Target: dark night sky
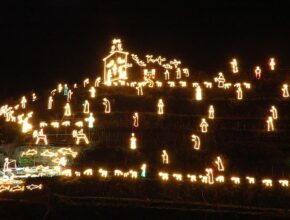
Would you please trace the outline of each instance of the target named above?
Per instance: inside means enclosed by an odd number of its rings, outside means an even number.
[[[159,54],[172,58],[177,57],[193,69],[215,73],[225,67],[229,59],[234,56],[240,59],[245,69],[255,64],[264,62],[271,56],[277,57],[283,68],[290,66],[290,43],[289,13],[287,5],[281,5],[259,1],[251,4],[245,2],[217,3],[211,4],[206,1],[195,1],[191,3],[186,1],[166,4],[147,1],[131,3],[104,1],[97,1],[91,4],[81,0],[60,1],[52,0],[48,1],[9,1],[9,5],[1,5],[0,20],[1,35],[0,40],[0,73],[2,78],[0,92],[1,98],[13,95],[19,95],[23,92],[32,89],[48,88],[60,81],[78,81],[87,76],[93,76],[102,70],[102,58],[109,52],[110,42],[113,37],[123,38],[124,48],[141,55],[148,53]]]

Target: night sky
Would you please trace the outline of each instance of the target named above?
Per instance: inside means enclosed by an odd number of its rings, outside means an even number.
[[[150,53],[163,55],[169,58],[178,58],[193,71],[202,71],[214,74],[228,67],[229,59],[235,57],[239,59],[241,68],[245,71],[250,71],[252,66],[267,62],[268,58],[272,56],[277,57],[280,67],[284,70],[290,69],[290,36],[289,19],[290,15],[287,5],[281,5],[259,1],[250,4],[245,2],[217,3],[211,3],[204,1],[165,3],[159,3],[147,1],[129,3],[110,1],[97,1],[91,4],[81,0],[60,1],[52,0],[48,1],[11,1],[1,5],[0,20],[0,52],[1,56],[0,63],[1,84],[0,89],[0,98],[6,98],[10,96],[19,96],[24,92],[34,90],[49,89],[59,81],[68,82],[78,82],[85,77],[92,77],[102,72],[102,58],[109,53],[112,38],[117,37],[122,38],[124,49],[136,53],[140,56]]]

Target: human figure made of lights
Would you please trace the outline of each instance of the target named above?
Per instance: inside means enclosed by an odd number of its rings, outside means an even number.
[[[257,80],[258,78],[258,81],[261,77],[261,72],[262,72],[260,67],[258,65],[255,69],[255,76]]]
[[[162,99],[159,99],[158,102],[157,106],[158,108],[158,113],[159,115],[163,115],[164,113],[164,104]]]
[[[89,117],[85,118],[85,122],[86,120],[88,122],[88,126],[89,128],[93,128],[94,126],[95,119],[93,115],[93,113],[90,113]]]
[[[139,116],[138,112],[135,112],[133,115],[133,126],[135,127],[139,127]]]
[[[130,143],[130,148],[131,150],[135,150],[137,147],[137,138],[136,138],[134,133],[131,134]]]
[[[213,105],[211,105],[209,106],[208,115],[209,120],[210,119],[214,119],[214,112],[215,114]]]
[[[225,80],[224,76],[222,72],[219,72],[218,75],[218,77],[216,77],[215,76],[214,81],[218,83],[218,88],[224,88]]]
[[[208,125],[209,127],[208,123],[207,123],[205,118],[202,118],[202,120],[200,124],[202,134],[203,133],[207,133],[208,129]]]
[[[200,139],[197,135],[193,134],[191,136],[191,140],[193,143],[193,147],[195,150],[199,150],[200,148]]]
[[[274,120],[278,119],[278,112],[276,107],[275,106],[271,106],[270,112],[272,113],[272,117]]]
[[[89,114],[90,112],[90,105],[88,101],[89,100],[85,100],[85,102],[83,104],[83,113],[85,114]]]
[[[51,96],[49,96],[48,101],[48,110],[51,110],[52,108],[53,101],[53,97]]]
[[[18,168],[17,167],[16,162],[16,160],[9,160],[9,158],[5,158],[4,161],[3,169],[4,179],[12,179],[14,178],[14,174],[12,172],[12,167],[11,169],[10,164],[14,164],[14,169]]]
[[[111,107],[110,102],[107,98],[103,98],[103,104],[105,107],[105,108],[104,112],[108,114],[109,113],[111,112]]]
[[[282,89],[281,89],[283,93],[282,92],[282,96],[285,98],[288,98],[289,96],[288,84],[283,84],[282,87]]]
[[[169,156],[166,150],[162,150],[162,154],[161,155],[162,159],[162,163],[165,164],[169,164]]]
[[[270,115],[266,121],[267,125],[267,131],[274,131],[275,128],[274,127],[273,119]]]

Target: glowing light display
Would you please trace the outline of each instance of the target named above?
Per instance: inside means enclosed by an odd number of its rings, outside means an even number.
[[[256,66],[255,69],[255,75],[256,79],[260,80],[259,79],[261,78],[261,74],[262,72],[260,67],[258,66]]]
[[[159,99],[157,105],[158,111],[156,112],[160,115],[163,115],[164,113],[164,104],[162,99]]]
[[[110,102],[107,98],[103,98],[103,104],[105,107],[105,108],[104,112],[108,114],[109,113],[111,112],[111,106]]]
[[[83,82],[83,87],[85,88],[89,83],[89,78],[86,78]]]
[[[43,132],[43,129],[38,130],[40,131],[34,130],[33,135],[34,138],[36,138],[36,142],[35,143],[36,145],[39,144],[40,140],[41,141],[46,145],[48,145],[47,134],[46,136]]]
[[[275,58],[270,58],[269,63],[270,68],[272,71],[275,70],[276,62],[275,63]]]
[[[20,103],[21,103],[22,110],[23,109],[27,108],[26,107],[27,100],[25,96],[23,96]]]
[[[135,150],[137,147],[137,138],[136,138],[134,133],[132,133],[130,139],[130,148],[131,150]]]
[[[289,181],[287,180],[279,180],[278,182],[280,183],[282,187],[289,187]]]
[[[231,177],[231,181],[235,184],[237,185],[241,183],[239,182],[241,182],[239,177]]]
[[[272,113],[272,117],[274,120],[278,119],[278,112],[276,107],[275,106],[271,106],[270,112]]]
[[[247,176],[246,179],[247,179],[249,184],[255,184],[255,179],[256,178]]]
[[[64,112],[64,116],[71,116],[71,108],[69,103],[66,103],[65,108],[64,106],[65,111]]]
[[[202,100],[202,90],[200,86],[198,85],[195,90],[195,99],[198,101]]]
[[[182,174],[179,174],[175,173],[171,175],[178,181],[182,181]]]
[[[68,90],[67,95],[67,102],[70,102],[73,94],[72,90]]]
[[[142,170],[141,173],[141,177],[146,177],[146,173],[147,165],[146,164],[142,164],[141,169]]]
[[[163,181],[168,181],[169,179],[169,174],[168,173],[160,172],[159,171],[158,176],[160,176]]]
[[[275,130],[274,126],[273,119],[270,115],[266,121],[267,125],[267,131],[274,131]]]
[[[205,118],[202,118],[202,120],[200,124],[201,132],[203,133],[207,133],[208,129],[208,125],[209,127],[208,123],[207,123]]]
[[[226,81],[222,72],[219,72],[218,75],[218,77],[216,77],[215,76],[214,81],[218,83],[218,88],[224,88],[225,81]]]
[[[48,110],[51,110],[52,108],[53,101],[53,97],[51,96],[49,96],[48,101]]]
[[[272,187],[273,185],[272,181],[273,182],[271,179],[263,179],[262,182],[262,184],[266,186],[267,187]]]
[[[86,135],[86,134],[83,133],[83,129],[78,130],[80,131],[74,130],[73,129],[72,135],[75,139],[76,137],[76,144],[79,145],[80,143],[80,141],[83,141],[87,144],[89,144],[89,141]]]
[[[233,59],[230,63],[232,68],[232,72],[234,73],[238,73],[239,72],[238,67],[238,63],[236,59]]]
[[[90,116],[86,118],[85,119],[86,122],[88,122],[88,126],[89,128],[93,128],[94,126],[95,119],[92,112],[91,114],[90,112]]]
[[[161,155],[162,159],[162,163],[165,164],[169,164],[169,156],[166,150],[162,150],[162,154]]]
[[[209,120],[210,119],[214,119],[215,115],[215,113],[213,105],[211,105],[209,106],[208,115]]]
[[[197,135],[193,134],[191,136],[191,140],[193,143],[193,147],[195,150],[199,150],[200,148],[200,139]]]
[[[289,97],[288,84],[283,84],[282,87],[281,91],[282,89],[282,95],[284,98],[288,98]]]
[[[90,92],[90,96],[91,98],[95,98],[96,96],[96,89],[92,86],[89,91]]]
[[[224,171],[225,170],[224,167],[223,162],[220,156],[217,156],[216,160],[215,161],[216,166],[217,164],[218,170],[219,171]]]
[[[133,126],[135,127],[139,127],[139,116],[138,112],[135,112],[133,115]]]
[[[92,176],[93,175],[93,171],[90,167],[89,169],[86,169],[83,173],[83,175],[88,176]]]

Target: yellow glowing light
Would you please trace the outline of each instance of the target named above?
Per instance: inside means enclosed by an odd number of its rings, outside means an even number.
[[[170,73],[168,69],[166,69],[164,73],[165,79],[165,80],[169,80],[170,78]]]
[[[22,126],[22,132],[25,133],[26,133],[32,130],[32,125],[28,122],[29,118],[31,118],[29,115],[23,119]]]
[[[51,122],[50,125],[54,128],[59,128],[60,126],[59,127],[59,122]]]
[[[77,83],[76,82],[73,86],[74,89],[77,89],[78,87]]]
[[[64,106],[65,111],[64,112],[64,116],[71,116],[71,108],[69,103],[66,103],[65,108]]]
[[[10,187],[10,185],[0,185],[0,193],[5,191],[9,191]]]
[[[146,177],[146,173],[147,165],[146,164],[142,164],[141,169],[141,175],[142,177]]]
[[[231,181],[235,184],[237,185],[240,184],[240,178],[238,177],[231,177]]]
[[[214,81],[218,83],[218,88],[224,88],[225,80],[224,76],[222,72],[219,72],[218,75],[218,77],[216,77],[215,76]]]
[[[270,58],[269,63],[270,68],[271,70],[275,70],[276,62],[275,63],[275,58]]]
[[[83,173],[83,175],[88,176],[92,176],[93,175],[93,171],[90,167],[89,169],[86,169]]]
[[[58,89],[58,93],[61,93],[63,89],[63,88],[62,84],[58,84],[57,91]]]
[[[187,87],[187,82],[185,81],[179,81],[180,86],[183,87]]]
[[[282,92],[282,96],[285,98],[288,98],[289,97],[288,84],[283,84],[281,89],[283,93]]]
[[[130,143],[130,148],[131,150],[135,150],[137,147],[137,138],[136,138],[134,133],[131,134]]]
[[[162,163],[165,164],[169,164],[169,156],[166,150],[162,150],[162,154],[161,155],[162,159]]]
[[[196,175],[188,174],[187,173],[187,177],[190,181],[191,182],[196,182],[197,180],[197,179]]]
[[[135,127],[139,127],[139,116],[138,112],[134,112],[133,117],[133,126]]]
[[[236,91],[237,95],[237,99],[240,100],[244,99],[243,98],[243,92],[241,88],[242,87],[238,87]]]
[[[282,187],[289,187],[289,181],[287,180],[279,180],[278,182],[280,183]]]
[[[53,97],[51,96],[49,96],[48,101],[48,110],[51,110],[52,108],[53,101]]]
[[[23,192],[25,190],[24,186],[17,185],[15,186],[11,186],[9,190],[11,192]]]
[[[216,182],[220,183],[224,183],[225,181],[225,177],[221,175],[220,175],[216,177],[215,180]]]
[[[71,177],[72,175],[72,170],[70,169],[66,169],[62,171],[61,174],[62,176]]]
[[[111,112],[111,106],[110,102],[107,98],[103,98],[103,104],[105,107],[104,113],[105,112],[107,114]]]
[[[83,133],[83,129],[78,130],[80,131],[74,130],[73,129],[72,135],[75,139],[76,137],[76,143],[78,146],[81,140],[82,140],[87,144],[89,144],[89,141],[86,135],[86,134]]]
[[[23,96],[20,103],[21,103],[22,110],[23,109],[27,108],[26,107],[27,100],[25,96]]]
[[[174,178],[178,181],[182,181],[182,174],[174,173],[172,174],[173,178]]]
[[[272,187],[273,184],[271,183],[274,182],[270,179],[263,179],[262,182],[262,184],[266,186],[267,187]]]
[[[198,85],[195,90],[195,99],[198,101],[202,100],[202,90],[200,86]]]
[[[214,115],[215,113],[213,105],[211,105],[209,106],[208,115],[209,120],[210,119],[214,119]]]
[[[27,151],[23,152],[22,151],[21,157],[26,156],[33,156],[37,154],[39,152],[35,149],[28,149]]]
[[[191,135],[191,140],[193,143],[193,147],[195,150],[199,150],[200,148],[200,138],[196,135],[192,134],[194,135]]]
[[[274,120],[278,119],[278,112],[276,107],[275,106],[271,106],[270,112],[272,113],[272,117]]]
[[[243,85],[244,85],[246,89],[250,89],[251,88],[251,84],[246,82],[244,82]]]
[[[157,81],[155,82],[157,87],[159,88],[162,87],[163,83],[159,81]]]
[[[256,178],[247,176],[246,179],[247,179],[249,184],[255,184],[255,179]]]
[[[92,86],[89,91],[90,92],[90,96],[91,98],[95,98],[96,96],[96,91],[95,87]]]
[[[46,145],[48,145],[47,134],[46,136],[43,132],[43,130],[42,127],[39,131],[35,130],[34,130],[33,134],[33,138],[36,138],[36,142],[35,143],[36,145],[39,144],[40,140],[41,141]]]
[[[138,56],[134,54],[131,54],[132,59],[140,66],[145,67],[146,65],[146,63],[138,58]]]
[[[27,189],[31,191],[38,189],[40,190],[44,187],[43,186],[42,184],[37,185],[33,184],[29,184],[31,185],[27,185],[26,188]]]
[[[238,71],[238,63],[236,59],[233,59],[230,63],[232,67],[232,72],[234,73],[238,73],[239,69]]]
[[[88,101],[89,100],[85,100],[85,102],[83,104],[83,113],[88,114],[89,114],[90,110],[90,105]]]
[[[209,127],[208,123],[207,123],[205,118],[202,118],[202,120],[200,124],[201,132],[203,133],[207,133],[208,129],[208,125]]]
[[[35,93],[32,93],[32,100],[34,103],[37,99],[37,97]]]
[[[99,86],[101,82],[101,77],[97,77],[95,81],[94,87],[95,85],[95,87],[99,87]]]
[[[43,128],[48,126],[49,125],[45,122],[40,122],[39,126],[40,124],[40,128]]]
[[[224,85],[224,89],[228,89],[233,85],[230,83],[225,83]]]
[[[169,177],[169,174],[168,173],[160,172],[158,174],[161,178],[163,181],[168,181]]]
[[[262,72],[260,67],[258,66],[256,66],[255,69],[255,75],[256,79],[260,79],[261,78],[261,74]]]
[[[67,102],[70,102],[71,100],[71,98],[73,94],[72,90],[68,90],[67,97]]]
[[[55,153],[47,149],[40,154],[40,155],[44,157],[49,157],[50,158],[59,156],[58,155],[58,153]]]
[[[79,121],[75,123],[75,126],[79,127],[83,127],[83,121]]]
[[[157,104],[158,112],[156,112],[160,115],[163,115],[164,113],[164,104],[162,99],[159,99]]]
[[[214,184],[213,169],[209,168],[206,168],[205,171],[206,171],[207,181],[208,184]]]
[[[123,174],[123,171],[117,169],[115,170],[114,171],[114,176],[123,176],[124,172]]]
[[[274,131],[275,130],[274,126],[273,119],[270,115],[266,121],[267,125],[267,131]]]
[[[89,83],[89,78],[86,78],[83,82],[83,86],[85,89],[86,85],[90,84]]]
[[[212,82],[208,82],[206,81],[202,83],[204,84],[206,88],[212,88]]]
[[[86,118],[85,119],[86,122],[88,122],[88,126],[89,128],[93,128],[94,126],[95,119],[92,112],[91,114],[90,112],[90,116]]]
[[[63,125],[61,126],[68,127],[70,126],[70,121],[65,121],[61,123]]]
[[[176,73],[176,79],[181,79],[181,69],[179,68],[177,68]]]
[[[97,171],[100,173],[101,177],[106,178],[107,178],[108,174],[108,171],[101,168]]]
[[[215,163],[218,167],[218,171],[224,171],[224,167],[223,162],[221,158],[222,157],[217,156],[216,161],[215,159]]]
[[[81,172],[77,171],[75,171],[75,176],[80,177],[81,176]]]
[[[185,75],[187,77],[189,77],[189,69],[187,68],[183,68],[182,71]]]
[[[136,87],[137,93],[138,96],[142,96],[143,94],[143,86],[141,85],[139,85]]]
[[[75,151],[74,151],[70,148],[60,148],[58,151],[58,153],[64,155],[64,156],[69,155],[70,155],[74,158],[79,154]]]

